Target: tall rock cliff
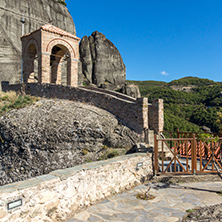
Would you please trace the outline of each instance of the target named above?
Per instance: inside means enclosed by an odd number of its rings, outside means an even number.
[[[21,21],[23,14],[25,20],[24,29],[24,33],[28,33],[33,31],[39,28],[45,24],[50,23],[64,30],[73,34],[76,34],[75,26],[72,18],[67,9],[64,5],[60,3],[56,0],[0,0],[1,4],[0,5],[0,81],[10,81],[10,83],[16,83],[20,81],[21,55],[21,44],[20,37],[22,34],[22,25]]]
[[[79,75],[79,79],[82,79],[82,75],[86,84],[94,84],[99,87],[113,89],[119,89],[125,84],[126,80],[126,68],[123,62],[123,60],[118,50],[111,41],[106,38],[101,32],[95,31],[90,37],[84,36],[80,43],[80,66],[81,66]]]

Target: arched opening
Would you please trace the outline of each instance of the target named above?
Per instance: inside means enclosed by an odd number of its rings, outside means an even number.
[[[65,46],[61,45],[56,45],[52,48],[51,52],[50,61],[51,72],[50,77],[50,83],[66,85],[71,85],[71,62],[70,53],[68,49]]]
[[[28,48],[27,47],[26,55],[24,59],[24,82],[33,83],[38,82],[39,64],[39,58],[37,52],[36,46],[34,44],[30,44]]]

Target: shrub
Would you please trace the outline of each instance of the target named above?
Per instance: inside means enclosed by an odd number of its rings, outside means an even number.
[[[58,0],[58,4],[59,3],[63,5],[66,6],[68,5],[64,2],[66,1],[60,0]]]

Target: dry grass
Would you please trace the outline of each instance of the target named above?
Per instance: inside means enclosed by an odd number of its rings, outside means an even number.
[[[34,97],[29,95],[23,95],[17,94],[17,93],[13,91],[8,91],[10,92],[0,92],[0,116],[4,115],[7,112],[12,109],[17,109],[22,108],[28,105],[30,105],[34,103],[40,99],[38,97]]]
[[[137,193],[136,196],[137,199],[146,200],[151,200],[155,199],[155,196],[151,195],[150,192],[151,186],[146,189],[148,190],[139,190],[141,191]]]

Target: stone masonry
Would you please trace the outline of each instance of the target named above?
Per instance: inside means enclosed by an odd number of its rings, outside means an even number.
[[[3,222],[24,222],[41,222],[46,221],[50,222],[55,221],[64,221],[72,217],[80,209],[90,205],[109,196],[122,191],[128,189],[145,181],[152,176],[152,159],[151,154],[130,154],[103,161],[95,162],[77,166],[72,168],[54,171],[47,175],[40,176],[26,181],[18,182],[0,187],[0,220]],[[8,204],[12,203],[18,200],[22,201],[22,205],[12,209],[8,209]]]
[[[24,83],[30,82],[49,83],[61,84],[62,80],[62,63],[66,63],[65,78],[65,85],[77,87],[78,85],[78,72],[79,50],[79,43],[80,39],[74,35],[64,31],[52,25],[48,24],[43,26],[35,31],[25,35],[21,37],[22,43],[23,73],[23,79]]]
[[[144,137],[144,130],[149,128],[151,129],[155,129],[156,133],[163,131],[163,126],[164,122],[163,115],[163,100],[157,100],[153,101],[153,104],[148,104],[148,98],[140,98],[136,99],[126,95],[114,91],[102,89],[98,89],[83,87],[71,87],[60,85],[50,84],[28,83],[24,88],[21,84],[9,85],[6,81],[2,85],[3,91],[8,91],[12,90],[20,93],[24,92],[31,95],[36,96],[51,98],[65,99],[69,100],[82,102],[97,106],[97,107],[105,109],[113,114],[121,121],[132,129],[137,133]]]
[[[164,123],[164,106],[163,99],[155,99],[154,101],[153,99],[152,105],[149,106],[149,128],[155,131],[155,133],[158,133],[163,131]]]

